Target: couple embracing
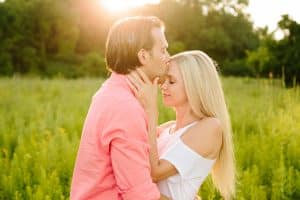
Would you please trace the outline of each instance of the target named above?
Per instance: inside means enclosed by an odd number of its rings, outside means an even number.
[[[197,192],[208,175],[211,174],[214,184],[224,199],[229,199],[234,195],[235,172],[230,120],[219,76],[213,61],[207,54],[198,50],[183,52],[170,57],[167,50],[168,44],[164,32],[164,23],[156,17],[150,16],[144,17],[131,17],[120,20],[113,25],[108,35],[106,45],[106,58],[107,68],[111,71],[111,75],[102,85],[93,97],[84,125],[73,174],[70,196],[72,200],[85,200],[89,199],[110,200],[154,200],[163,199],[186,200],[199,199]],[[158,117],[157,98],[158,88],[161,90],[164,106],[174,109],[176,113],[176,120],[157,125]]]

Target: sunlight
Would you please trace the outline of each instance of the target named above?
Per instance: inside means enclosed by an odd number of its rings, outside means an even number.
[[[132,8],[142,6],[146,4],[157,4],[161,1],[159,0],[99,0],[102,5],[108,10],[112,12],[119,12],[128,10]]]
[[[300,17],[299,6],[297,6],[297,1],[293,0],[278,1],[270,0],[249,0],[249,5],[247,9],[246,10],[251,14],[251,18],[254,22],[255,27],[261,27],[268,26],[270,32],[274,31],[277,27],[277,23],[281,20],[281,15],[285,14],[289,14],[289,16],[293,18],[292,19],[297,21],[300,22]],[[282,35],[278,32],[276,37],[281,37]]]
[[[286,33],[282,30],[279,29],[274,32],[274,37],[276,40],[280,40],[284,38],[286,34],[287,35],[289,33]]]

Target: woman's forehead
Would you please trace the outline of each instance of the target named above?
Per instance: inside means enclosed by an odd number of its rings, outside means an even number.
[[[171,61],[167,72],[166,74],[169,76],[175,76],[175,77],[179,75],[179,70],[178,65],[175,61]]]
[[[171,61],[168,68],[166,72],[163,76],[160,77],[159,82],[160,83],[162,83],[167,80],[173,79],[177,79],[178,76],[180,76],[180,71],[179,73],[178,65],[173,61]]]

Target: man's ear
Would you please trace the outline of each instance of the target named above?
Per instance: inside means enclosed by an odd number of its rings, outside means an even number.
[[[149,53],[144,49],[141,49],[138,53],[138,58],[140,62],[142,65],[146,65],[148,61],[149,57]]]

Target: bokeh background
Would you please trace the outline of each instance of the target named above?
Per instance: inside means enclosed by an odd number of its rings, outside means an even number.
[[[278,19],[276,31],[266,27],[256,27],[247,9],[250,3],[246,0],[163,0],[150,4],[140,1],[133,6],[132,1],[70,0],[0,0],[0,195],[0,199],[68,199],[71,178],[83,124],[92,96],[110,74],[106,71],[104,53],[105,41],[109,28],[113,22],[122,17],[136,15],[156,15],[165,22],[167,38],[169,42],[169,52],[173,54],[186,50],[200,49],[210,55],[218,64],[232,121],[238,181],[236,199],[300,199],[300,93],[299,89],[300,77],[300,24],[287,13]],[[215,190],[209,177],[199,191],[199,195],[204,199],[220,199],[219,193]],[[173,111],[163,106],[160,99],[159,104],[159,123],[174,119]],[[264,11],[272,13],[272,3]],[[275,37],[280,30],[281,38]]]

